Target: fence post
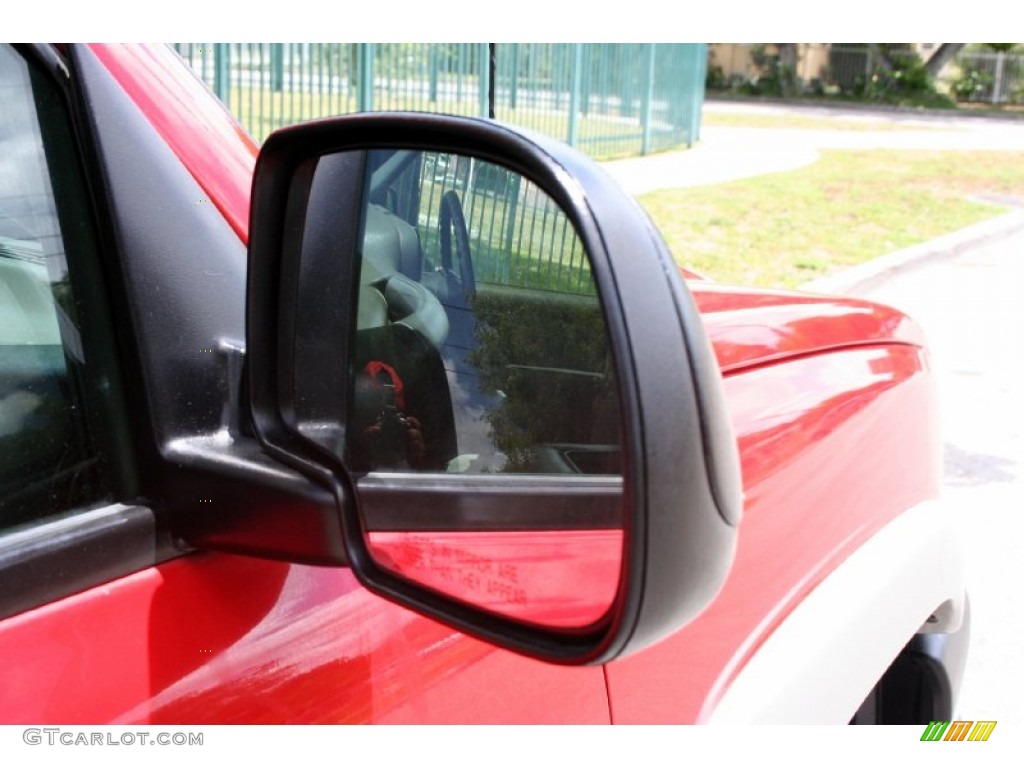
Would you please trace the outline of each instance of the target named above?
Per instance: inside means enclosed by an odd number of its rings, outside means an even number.
[[[565,44],[551,44],[550,68],[551,74],[550,78],[551,82],[551,88],[554,98],[554,107],[556,111],[561,109],[563,92],[561,74],[562,76],[562,61]]]
[[[326,67],[328,70],[328,88],[329,86],[329,68],[330,64],[328,54],[329,49],[327,44],[313,44],[316,46],[315,51],[315,55],[310,58],[316,61],[316,73],[317,91],[320,97],[320,104],[322,105],[324,101],[325,84],[324,71]]]
[[[539,89],[537,85],[538,80],[537,73],[538,45],[531,43],[528,48],[528,60],[527,77],[529,101],[532,107],[537,107],[538,93]]]
[[[701,123],[702,109],[705,97],[708,57],[708,44],[704,43],[692,44],[697,67],[687,100],[687,112],[690,118],[687,133],[687,146],[692,147],[695,142],[699,140]]]
[[[465,51],[465,44],[459,43],[456,48],[456,56],[455,67],[456,77],[455,100],[457,104],[461,105],[462,95],[462,88],[466,58]]]
[[[573,56],[571,66],[571,85],[568,121],[568,143],[572,146],[577,146],[579,141],[579,123],[583,52],[583,44],[575,43],[573,47]]]
[[[998,104],[1002,102],[1003,81],[1004,67],[1004,59],[1005,53],[1002,51],[996,51],[996,60],[993,93],[992,100],[994,104]]]
[[[647,65],[642,106],[641,123],[642,134],[641,147],[641,155],[649,154],[651,147],[652,118],[656,44],[647,44]]]
[[[357,111],[365,112],[373,110],[374,92],[374,43],[369,43],[357,44],[358,70],[357,101]]]
[[[633,44],[626,43],[622,47],[623,55],[620,67],[619,78],[620,96],[621,100],[620,105],[620,112],[623,117],[633,117],[633,111],[632,97],[633,89]]]
[[[276,92],[283,91],[284,73],[284,66],[283,43],[270,44],[270,67],[271,89]]]
[[[214,48],[214,92],[223,103],[230,109],[230,44],[222,43],[215,43]]]
[[[428,44],[429,72],[429,100],[432,104],[437,102],[438,94],[439,62],[438,49],[438,44]]]
[[[491,81],[490,54],[490,47],[488,43],[477,44],[477,52],[479,64],[479,75],[478,79],[479,85],[478,101],[479,111],[479,115],[483,117],[494,117],[490,114],[490,92],[493,85]]]
[[[509,197],[510,202],[506,226],[505,239],[505,246],[504,250],[506,254],[511,254],[515,232],[516,217],[518,212],[518,205],[521,189],[522,177],[517,173],[511,175],[513,182],[513,189]],[[510,256],[506,256],[506,261],[504,268],[506,276],[510,271]]]
[[[600,92],[600,105],[599,109],[604,113],[609,112],[609,98],[612,88],[610,80],[609,65],[612,55],[609,44],[594,44],[597,46],[598,62],[598,70],[597,75]]]
[[[594,46],[591,44],[585,44],[582,60],[582,69],[584,74],[581,84],[581,110],[583,115],[586,116],[590,114],[590,104],[594,78],[592,62]]]
[[[519,44],[514,42],[511,46],[511,59],[509,93],[509,108],[514,111],[516,108],[518,83],[519,61]]]

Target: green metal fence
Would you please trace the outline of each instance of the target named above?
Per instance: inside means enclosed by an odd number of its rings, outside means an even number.
[[[275,129],[302,120],[369,110],[412,110],[488,116],[493,102],[494,117],[560,138],[599,158],[640,154],[692,143],[698,139],[707,55],[706,44],[497,44],[491,49],[486,43],[288,44],[182,43],[173,45],[259,141]]]
[[[450,191],[454,191],[460,199],[467,225],[477,282],[558,291],[562,293],[592,295],[595,291],[589,264],[579,238],[563,211],[541,190],[518,174],[486,162],[447,153],[426,153],[419,174],[417,199],[420,207],[415,217],[422,233],[421,245],[427,270],[442,267],[439,225],[441,221],[441,199]]]

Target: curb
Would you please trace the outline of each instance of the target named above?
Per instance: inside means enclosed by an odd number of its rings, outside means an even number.
[[[1010,212],[926,242],[897,251],[831,275],[815,279],[800,286],[800,290],[817,293],[832,294],[852,294],[868,290],[899,274],[957,256],[967,249],[1024,231],[1024,209],[1015,209]]]

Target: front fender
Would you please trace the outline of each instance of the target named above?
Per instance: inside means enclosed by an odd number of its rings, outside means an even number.
[[[713,723],[781,723],[819,724],[848,722],[912,637],[919,651],[937,662],[942,658],[940,638],[956,635],[960,639],[949,647],[950,704],[958,688],[965,654],[966,632],[959,633],[967,614],[964,568],[953,517],[940,501],[930,500],[911,508],[888,523],[828,575],[777,627],[733,680],[707,721]]]

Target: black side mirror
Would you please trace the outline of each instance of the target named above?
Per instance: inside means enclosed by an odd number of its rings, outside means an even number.
[[[307,561],[349,565],[369,590],[502,646],[558,663],[598,663],[644,647],[683,626],[710,602],[730,569],[742,501],[738,456],[722,397],[719,369],[685,285],[657,233],[641,210],[593,163],[562,144],[483,121],[426,115],[367,114],[299,126],[276,132],[265,143],[255,174],[251,225],[248,332],[248,384],[253,424],[264,449],[333,494],[336,507],[295,544]]]

